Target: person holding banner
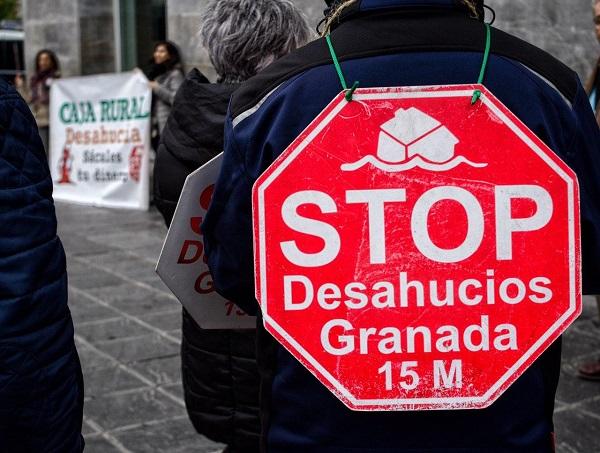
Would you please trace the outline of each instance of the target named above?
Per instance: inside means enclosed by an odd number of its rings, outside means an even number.
[[[19,91],[25,91],[29,87],[29,105],[34,115],[46,151],[48,154],[49,134],[49,114],[50,88],[53,80],[61,77],[59,60],[55,53],[48,49],[43,49],[38,51],[35,57],[35,71],[30,80],[28,87],[26,87],[22,77],[18,76],[16,80],[16,85]]]
[[[153,96],[152,122],[153,126],[152,142],[156,150],[163,129],[165,125],[173,104],[176,93],[184,79],[183,69],[179,50],[176,45],[169,41],[161,41],[155,44],[153,55],[153,63],[147,74],[149,81],[149,85],[152,90]]]
[[[82,372],[74,340],[73,322],[67,303],[67,277],[65,255],[60,239],[56,235],[57,223],[52,195],[52,182],[46,156],[32,114],[23,100],[4,80],[0,79],[0,217],[0,452],[54,452],[77,453],[83,451],[84,441],[81,435],[84,393]]]
[[[247,312],[261,314],[256,299],[266,297],[262,280],[256,280],[252,239],[270,237],[269,225],[258,221],[253,232],[253,185],[274,162],[278,170],[298,153],[279,158],[287,147],[295,152],[312,139],[313,126],[344,99],[349,103],[339,123],[358,115],[378,114],[352,98],[358,80],[363,93],[395,87],[403,93],[423,87],[470,85],[469,99],[477,110],[477,75],[486,88],[578,174],[580,191],[583,259],[583,293],[598,294],[600,287],[597,271],[600,267],[600,133],[577,75],[545,52],[510,35],[484,24],[483,0],[329,0],[323,40],[315,41],[278,61],[234,92],[225,123],[225,151],[221,172],[208,213],[202,226],[206,253],[217,291]],[[351,451],[388,452],[553,452],[553,411],[561,358],[561,339],[551,344],[488,408],[468,409],[457,402],[453,410],[354,411],[342,404],[343,388],[336,395],[320,382],[325,372],[315,372],[315,356],[298,360],[288,346],[298,339],[291,336],[284,347],[258,322],[257,354],[261,377],[262,450],[271,453],[286,452],[346,453]],[[272,245],[273,257],[287,256],[281,267],[302,264],[314,274],[344,245],[369,257],[369,239],[350,245],[337,242],[342,233],[332,225],[348,204],[369,203],[368,214],[377,220],[384,215],[384,197],[397,197],[396,213],[406,206],[403,192],[390,188],[367,200],[361,186],[351,186],[345,198],[321,196],[330,188],[320,180],[318,186],[301,193],[309,202],[290,197],[270,211],[273,219],[283,218],[289,227],[272,233],[289,237]],[[370,301],[357,284],[340,297],[333,284],[311,290],[310,280],[294,274],[290,279],[273,283],[289,289],[289,281],[303,288],[295,301],[288,290],[283,295],[290,318],[317,299],[324,316],[344,303],[357,323],[381,308],[383,296]],[[322,352],[338,356],[341,369],[343,354],[363,354],[364,359],[390,346],[370,329],[354,330],[347,319],[334,326],[336,340],[321,336]],[[398,121],[384,124],[379,144],[401,154],[416,141],[393,138],[409,115],[413,115],[415,128],[405,133],[410,138],[417,128],[438,135],[445,148],[422,150],[430,153],[451,151],[456,140],[443,126],[418,112],[398,110]],[[353,146],[362,130],[349,128],[339,136],[339,149],[322,148],[328,164],[301,177],[309,188],[314,172],[330,174],[341,161],[338,154]],[[383,170],[401,166],[386,158],[382,165],[360,168],[375,181],[382,178]],[[401,385],[409,391],[418,379],[410,362],[397,373],[406,378]],[[318,347],[319,319],[317,315],[296,329],[314,332]],[[490,139],[485,129],[464,130],[459,133],[474,136],[480,143]],[[354,228],[377,230],[381,222],[361,219]],[[361,384],[368,389],[389,384],[377,376]],[[387,236],[388,248],[405,229],[398,227]],[[384,263],[383,247],[370,256],[373,263]],[[332,192],[341,183],[335,176],[329,180]],[[270,311],[263,321],[275,332]],[[265,192],[254,192],[256,208]],[[407,266],[416,259],[412,251],[406,258]],[[354,273],[362,278],[367,271],[358,267]],[[421,241],[420,230],[414,230],[406,229]],[[437,310],[428,305],[422,314]],[[487,302],[493,304],[493,287]],[[574,289],[568,300],[578,298]],[[258,254],[257,265],[266,259]],[[467,282],[481,288],[482,282]],[[431,378],[423,385],[434,385]]]
[[[304,15],[289,0],[212,0],[205,6],[200,34],[218,75],[218,83],[210,83],[196,68],[190,72],[176,95],[157,153],[154,172],[154,200],[167,225],[171,223],[186,176],[222,152],[224,119],[231,95],[241,82],[255,75],[273,61],[308,42],[312,35]],[[184,395],[189,417],[198,432],[214,440],[228,445],[226,452],[250,453],[258,451],[260,430],[258,401],[259,381],[255,355],[255,330],[206,330],[199,327],[185,307],[183,313],[181,358]],[[202,303],[202,297],[198,296],[198,303]]]

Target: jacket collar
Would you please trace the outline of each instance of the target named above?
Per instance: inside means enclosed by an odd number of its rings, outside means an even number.
[[[461,0],[360,0],[345,10],[337,20],[332,25],[332,29],[341,23],[352,17],[359,15],[389,11],[417,11],[426,12],[435,10],[442,13],[445,10],[449,12],[469,14],[468,8],[463,4]],[[479,11],[482,18],[483,16],[483,11]]]
[[[430,6],[441,7],[455,8],[458,6],[456,0],[360,0],[357,8],[361,11],[369,11],[389,8],[412,7],[426,7]]]

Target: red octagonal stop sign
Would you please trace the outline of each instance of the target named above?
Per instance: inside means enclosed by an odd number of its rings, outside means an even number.
[[[253,192],[257,299],[261,304],[266,329],[347,406],[356,410],[402,410],[479,408],[488,406],[503,393],[581,312],[579,207],[577,179],[572,171],[483,86],[466,86],[360,89],[348,103],[340,93],[257,181]],[[471,106],[473,90],[482,90],[481,101]]]

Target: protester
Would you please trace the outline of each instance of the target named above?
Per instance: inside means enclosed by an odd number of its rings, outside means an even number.
[[[30,107],[34,115],[46,152],[48,151],[49,129],[49,114],[50,88],[53,80],[60,77],[60,66],[59,61],[55,53],[47,49],[42,49],[36,54],[35,61],[35,73],[31,76],[29,86],[29,93],[26,93],[22,77],[15,78],[15,85],[28,101]]]
[[[169,226],[185,180],[189,174],[222,151],[224,121],[230,97],[240,82],[253,76],[274,60],[309,41],[311,33],[304,17],[290,0],[211,0],[203,12],[203,22],[200,32],[203,43],[217,72],[218,82],[212,85],[197,69],[192,70],[178,92],[158,150],[155,167],[155,203]],[[183,308],[182,342],[182,372],[185,400],[189,416],[197,431],[214,440],[228,445],[227,452],[251,453],[258,451],[260,430],[258,400],[259,379],[255,359],[255,330],[202,330]]]
[[[553,408],[560,367],[561,341],[557,341],[487,409],[471,410],[403,412],[357,412],[349,410],[263,329],[260,320],[257,335],[257,358],[261,375],[261,404],[265,452],[342,453],[352,451],[387,452],[409,452],[474,451],[553,452]],[[225,156],[211,207],[202,226],[209,263],[217,291],[250,313],[259,312],[255,297],[251,192],[254,182],[340,91],[340,85],[326,41],[322,38],[279,60],[234,93],[225,123]],[[360,87],[390,87],[475,83],[480,70],[486,38],[482,1],[416,0],[350,0],[331,11],[325,29],[331,28],[331,39],[348,80],[360,80]],[[600,134],[576,74],[544,52],[494,28],[485,86],[577,172],[579,178],[583,229],[583,290],[588,293],[599,292],[600,239]],[[485,131],[472,131],[485,140]]]
[[[153,126],[153,144],[157,145],[161,134],[171,110],[176,93],[184,79],[183,67],[179,51],[174,43],[167,41],[160,41],[154,46],[153,62],[147,74],[154,98],[153,101],[152,118]]]
[[[599,73],[600,59],[596,61],[592,73],[588,79],[586,85],[586,91],[589,97],[590,103],[595,113],[596,119],[600,127],[600,77]],[[579,369],[578,376],[584,379],[591,380],[600,381],[600,358],[582,364]],[[596,38],[600,43],[600,0],[595,0],[593,9]],[[596,302],[598,310],[598,315],[600,319],[600,296],[596,295]],[[600,273],[600,268],[597,272]]]
[[[52,183],[46,157],[31,112],[16,92],[0,79],[0,193],[0,452],[58,452],[73,453],[83,451],[84,442],[81,436],[83,401],[82,373],[74,341],[73,323],[67,304],[67,280],[65,256],[61,243],[56,234],[57,224],[52,197]]]

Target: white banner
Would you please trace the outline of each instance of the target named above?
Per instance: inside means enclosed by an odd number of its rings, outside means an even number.
[[[54,185],[54,199],[98,206],[147,210],[149,201],[149,167],[151,92],[146,78],[140,71],[126,73],[99,75],[55,80],[52,85],[50,100],[50,167]]]
[[[207,212],[221,165],[222,153],[189,175],[186,180],[175,211],[156,269],[157,273],[202,329],[244,329],[256,327],[256,317],[247,315],[231,302],[220,296],[215,290],[204,252],[203,239],[200,226]]]

